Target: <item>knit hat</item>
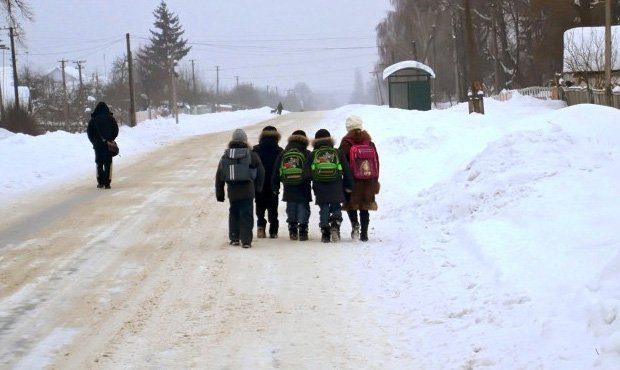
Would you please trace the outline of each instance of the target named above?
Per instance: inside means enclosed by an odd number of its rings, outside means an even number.
[[[244,130],[240,129],[235,129],[232,135],[232,141],[247,142],[247,136]]]
[[[273,126],[267,126],[262,130],[263,132],[268,131],[272,131],[277,132],[277,129]]]
[[[317,131],[315,135],[315,139],[326,138],[331,137],[331,135],[328,130],[324,129],[321,129]]]
[[[297,130],[293,132],[292,135],[298,135],[306,137],[307,136],[305,132],[302,130]]]
[[[363,128],[363,122],[361,118],[357,116],[353,115],[347,118],[345,124],[346,130],[349,131],[356,129],[360,129],[361,131]]]

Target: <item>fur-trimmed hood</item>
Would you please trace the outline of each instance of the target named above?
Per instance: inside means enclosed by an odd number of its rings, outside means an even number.
[[[268,130],[263,130],[260,135],[259,138],[259,143],[263,142],[264,139],[274,139],[276,143],[280,141],[281,137],[280,133],[278,131]]]
[[[288,142],[287,149],[292,146],[290,145],[293,144],[301,144],[306,149],[310,142],[308,138],[306,136],[302,135],[292,135],[288,137]],[[300,145],[296,145],[297,148]]]
[[[321,146],[327,145],[333,147],[335,144],[334,139],[331,137],[325,137],[323,138],[313,139],[312,142],[312,146],[315,148]]]
[[[367,131],[363,130],[350,130],[343,138],[343,140],[347,140],[352,142],[355,143],[361,143],[365,141],[372,141],[372,139],[370,135]]]

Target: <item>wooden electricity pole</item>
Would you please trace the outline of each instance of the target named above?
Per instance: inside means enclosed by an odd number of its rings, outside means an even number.
[[[483,98],[482,83],[480,71],[480,67],[477,60],[477,51],[473,29],[471,10],[470,0],[464,0],[464,11],[465,23],[467,64],[468,78],[470,82],[470,89],[468,93],[470,112],[484,113]]]
[[[126,34],[127,56],[128,69],[129,91],[129,104],[130,102],[129,110],[130,126],[136,126],[137,122],[136,112],[135,105],[134,84],[133,79],[133,65],[132,54],[130,44],[130,34],[128,33]]]
[[[611,53],[612,55],[611,46],[611,0],[606,0],[605,3],[605,83],[606,104],[609,106],[613,106],[612,98],[611,77],[611,64],[612,60]]]
[[[63,95],[63,104],[64,118],[65,124],[68,124],[69,119],[68,116],[68,99],[66,86],[65,67],[65,63],[69,61],[63,59],[59,61],[61,64],[62,77]]]
[[[9,27],[9,31],[11,46],[12,61],[13,73],[13,77],[14,93],[15,101],[14,105],[16,110],[19,110],[19,105],[20,105],[19,101],[18,86],[18,77],[17,70],[16,57],[14,37],[14,31],[13,27]]]

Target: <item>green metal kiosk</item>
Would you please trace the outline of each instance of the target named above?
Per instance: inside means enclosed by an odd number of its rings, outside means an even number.
[[[428,66],[416,61],[402,61],[386,68],[383,72],[383,79],[388,81],[389,106],[395,108],[425,111],[431,110],[431,84],[430,79],[435,77],[434,71]]]

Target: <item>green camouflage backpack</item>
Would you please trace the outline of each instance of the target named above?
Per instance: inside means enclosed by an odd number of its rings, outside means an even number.
[[[281,182],[286,185],[300,185],[303,181],[303,171],[305,164],[305,156],[298,148],[292,148],[284,151],[280,165],[279,172]]]
[[[311,166],[313,181],[326,182],[335,181],[340,179],[342,175],[342,166],[340,162],[338,150],[335,148],[327,146],[323,146],[313,150],[313,160]]]

